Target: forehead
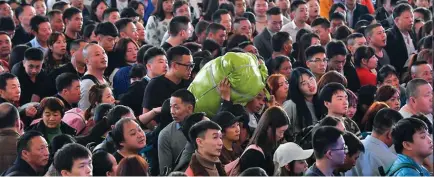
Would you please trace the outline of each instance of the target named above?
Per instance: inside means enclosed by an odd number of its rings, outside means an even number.
[[[346,96],[347,95],[346,91],[342,90],[338,90],[334,92],[332,96],[334,97],[341,96]]]
[[[170,99],[170,103],[171,105],[174,104],[181,104],[182,103],[182,99],[177,97],[173,97],[173,95]]]
[[[114,15],[119,16],[119,12],[115,11],[112,12],[111,11],[109,15],[112,16],[116,16]]]
[[[316,53],[318,54],[314,54],[312,57],[312,59],[320,58],[321,59],[326,58],[326,57],[325,53]]]
[[[32,147],[40,146],[42,145],[46,145],[47,143],[45,139],[43,137],[39,136],[34,136],[36,137],[31,138],[29,142],[29,146]]]
[[[407,11],[402,12],[400,16],[397,17],[406,17],[413,16],[413,13],[409,10],[405,10]]]
[[[6,34],[0,34],[0,40],[10,40],[10,37]]]
[[[220,130],[213,129],[210,129],[206,130],[205,136],[212,136],[216,134],[218,135],[222,133],[221,132]]]
[[[24,60],[24,64],[27,65],[41,65],[42,63],[42,61],[28,60]]]
[[[366,38],[364,37],[358,37],[360,38],[355,38],[355,40],[357,43],[362,42],[366,42]]]
[[[256,0],[255,3],[255,5],[265,5],[268,3],[264,0]]]
[[[88,53],[90,54],[94,54],[99,52],[100,53],[104,51],[104,49],[98,45],[93,45],[88,48]]]
[[[191,55],[182,55],[182,61],[185,62],[193,62],[193,59]]]

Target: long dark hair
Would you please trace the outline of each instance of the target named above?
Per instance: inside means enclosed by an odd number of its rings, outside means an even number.
[[[93,115],[92,111],[97,105],[97,104],[102,102],[102,99],[104,91],[107,88],[109,88],[109,86],[105,84],[100,84],[102,85],[96,84],[91,87],[88,93],[89,93],[89,101],[91,105],[85,110],[84,116],[85,120],[89,120]]]
[[[45,55],[44,60],[44,68],[48,73],[59,66],[57,62],[56,64],[56,61],[53,56],[53,51],[52,49],[48,49],[47,53]],[[49,37],[47,41],[47,43],[48,47],[52,47],[61,36],[66,40],[65,34],[57,32],[53,32]],[[70,59],[67,53],[66,53],[62,58],[60,61],[60,65],[70,62]]]
[[[308,108],[306,103],[305,98],[299,87],[300,80],[302,76],[303,75],[307,75],[310,77],[316,77],[309,70],[301,67],[298,67],[292,71],[290,81],[290,86],[291,100],[296,104],[297,108],[297,118],[296,118],[299,123],[300,129],[304,128],[314,123],[312,117],[312,116]],[[321,114],[321,108],[322,108],[320,100],[319,101],[318,97],[316,93],[313,97],[312,103],[314,104],[315,112],[317,118],[320,118]]]
[[[297,46],[297,50],[296,55],[298,66],[300,66],[306,68],[307,68],[306,63],[306,56],[305,52],[308,47],[312,45],[311,40],[312,42],[312,38],[318,38],[319,40],[319,36],[313,33],[307,33],[303,35],[302,35],[299,41],[296,42]]]
[[[169,1],[167,0],[158,0],[157,7],[156,7],[157,9],[155,13],[154,14],[155,18],[156,16],[158,20],[163,21],[166,17],[163,6],[163,4],[165,1]]]
[[[93,0],[91,4],[90,19],[96,22],[101,22],[96,15],[96,10],[99,4],[102,3],[104,3],[108,8],[108,5],[105,0]]]
[[[119,68],[124,66],[128,66],[128,64],[126,60],[126,54],[128,49],[128,45],[129,43],[133,43],[138,49],[139,47],[135,41],[134,41],[130,38],[122,38],[115,44],[114,49],[114,51],[117,57],[116,59],[109,62],[109,63],[112,62],[112,64],[110,68]]]

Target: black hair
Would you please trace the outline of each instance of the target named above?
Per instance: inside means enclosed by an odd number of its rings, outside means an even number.
[[[30,48],[30,47],[24,44],[20,44],[20,45],[15,46],[12,50],[10,55],[9,66],[14,66],[15,64],[20,62],[24,60],[24,55],[26,50]]]
[[[0,17],[0,31],[10,31],[15,30],[15,23],[13,19],[11,18],[13,17],[6,16],[4,17]]]
[[[157,9],[154,14],[155,18],[156,16],[158,20],[162,21],[166,18],[165,13],[163,7],[163,2],[168,1],[166,0],[158,0],[156,8]]]
[[[314,55],[318,53],[324,53],[325,55],[325,48],[321,46],[317,46],[323,48],[321,49],[316,47],[311,49],[309,49],[311,50],[307,53],[307,49],[314,45],[312,45],[312,40],[313,38],[317,38],[319,41],[319,36],[313,33],[309,32],[301,36],[300,41],[299,39],[296,43],[296,46],[294,46],[295,54],[296,52],[296,57],[300,66],[307,68],[306,61],[310,59],[308,56],[312,57]],[[322,51],[324,52],[319,52]],[[309,52],[309,55],[306,54],[308,54]]]
[[[403,12],[408,11],[412,12],[413,9],[409,4],[404,3],[397,5],[393,10],[393,18],[395,18],[400,17]]]
[[[21,4],[16,8],[14,12],[15,14],[16,19],[20,20],[19,19],[19,16],[24,12],[24,8],[29,6],[32,7],[31,5],[26,3],[23,3]]]
[[[64,23],[66,22],[65,19],[71,20],[74,15],[82,13],[80,9],[73,7],[69,7],[71,8],[66,9],[63,13],[62,19]]]
[[[38,31],[39,27],[39,25],[45,22],[49,22],[48,18],[44,16],[39,15],[35,15],[37,16],[32,17],[30,21],[30,24],[32,31],[36,31],[34,32],[39,33]]]
[[[188,142],[193,143],[190,138],[189,133],[189,131],[193,125],[203,120],[203,118],[207,115],[203,112],[197,112],[199,113],[194,113],[189,116],[185,119],[181,128],[181,130],[183,134],[186,138]]]
[[[415,118],[422,120],[427,126],[427,129],[429,134],[433,134],[433,125],[429,119],[425,116],[422,114],[418,115],[413,115],[410,117]]]
[[[282,14],[280,8],[276,7],[272,7],[266,11],[267,18],[268,18],[272,15],[278,15]]]
[[[321,90],[320,94],[320,98],[322,101],[331,102],[332,100],[332,96],[338,92],[339,91],[347,92],[346,91],[345,86],[340,83],[333,82],[326,84]]]
[[[296,33],[296,37],[295,41],[293,40],[295,39],[291,39],[294,41],[292,42],[297,42],[300,41],[303,35],[306,34],[310,33],[312,32],[306,29],[303,28],[301,29]]]
[[[218,51],[216,55],[213,57],[216,58],[222,55],[222,50],[220,45],[215,41],[210,39],[205,39],[202,45],[204,52],[205,51],[210,51],[208,52],[212,53],[217,50]]]
[[[103,19],[105,19],[109,17],[112,12],[118,12],[119,14],[119,10],[117,8],[109,7],[111,8],[106,8],[108,9],[104,10],[103,15]]]
[[[274,52],[279,52],[283,50],[283,45],[287,43],[290,38],[290,36],[288,32],[287,32],[281,31],[283,32],[278,32],[272,36],[271,42],[272,46]]]
[[[24,60],[39,61],[43,61],[43,56],[44,54],[42,50],[38,48],[35,48],[31,47],[33,48],[29,48],[25,51],[24,56]]]
[[[112,138],[115,145],[116,149],[120,149],[123,147],[120,143],[124,141],[124,126],[126,123],[133,122],[138,124],[136,119],[132,118],[123,118],[116,122],[116,123],[114,126],[114,127],[109,134],[110,134]]]
[[[0,104],[0,129],[6,128],[10,128],[14,127],[17,120],[19,120],[19,115],[18,110],[15,106],[10,103],[6,102]],[[1,77],[4,74],[0,75],[0,76]]]
[[[211,24],[208,22],[203,20],[201,21],[200,21],[196,24],[194,34],[195,32],[195,35],[201,34],[206,31],[208,27]]]
[[[399,75],[398,74],[395,68],[391,65],[387,64],[387,65],[382,66],[377,73],[377,82],[380,83],[380,84],[384,82],[387,77],[392,74],[396,76],[398,78]]]
[[[76,140],[72,137],[70,135],[64,134],[60,134],[53,137],[53,138],[50,144],[49,143],[50,156],[49,158],[51,162],[54,160],[54,156],[56,152],[64,146],[71,143],[76,143]]]
[[[177,34],[183,30],[187,30],[188,29],[188,25],[190,21],[190,19],[188,17],[184,16],[175,16],[177,17],[173,17],[171,21],[169,23],[169,28],[168,33],[173,36],[179,35]]]
[[[107,172],[111,172],[113,164],[109,157],[109,153],[103,150],[97,150],[92,156],[93,175],[94,176],[106,176],[107,174]]]
[[[137,64],[132,66],[130,71],[129,72],[129,78],[143,78],[146,74],[146,67],[142,64]]]
[[[339,41],[345,41],[345,40],[348,36],[352,34],[352,32],[350,28],[344,25],[343,26],[339,26],[333,34],[334,39],[338,40]]]
[[[212,18],[212,22],[217,23],[221,23],[221,15],[229,14],[230,15],[229,13],[230,12],[224,9],[219,9],[213,13]]]
[[[181,44],[190,50],[191,52],[191,53],[195,54],[196,53],[202,49],[202,46],[199,44],[195,42],[187,42],[183,44]]]
[[[38,136],[43,137],[43,134],[38,131],[32,130],[28,130],[30,131],[25,131],[25,133],[19,137],[17,144],[17,156],[21,158],[22,152],[24,150],[30,151],[31,140],[36,137]]]
[[[346,7],[343,3],[339,2],[340,3],[334,3],[331,7],[329,13],[329,17],[335,12],[337,8],[341,8],[345,10],[346,12],[347,8]]]
[[[356,135],[352,133],[347,131],[343,136],[345,143],[345,144],[348,148],[348,152],[347,154],[348,156],[352,156],[358,152],[365,152],[365,149],[363,144],[360,140]]]
[[[192,143],[197,150],[198,146],[196,143],[196,138],[200,138],[204,139],[206,137],[204,137],[207,131],[210,130],[221,130],[221,127],[216,123],[212,121],[206,120],[202,120],[192,126],[189,131],[189,135],[190,139],[193,143]]]
[[[269,73],[274,73],[279,71],[281,67],[282,63],[287,62],[291,62],[290,58],[286,56],[281,55],[274,58],[274,59],[270,61],[270,65],[268,69],[270,70]]]
[[[328,116],[324,117],[319,123],[319,126],[332,126],[334,127],[338,125],[338,123],[342,122],[343,124],[342,120],[334,117]]]
[[[346,43],[347,46],[351,46],[355,44],[355,39],[360,38],[364,38],[364,35],[360,33],[353,33],[351,34],[345,39]]]
[[[220,3],[219,9],[223,9],[228,11],[228,13],[229,11],[231,16],[235,15],[235,7],[233,3],[222,3],[221,5]]]
[[[53,10],[52,10],[47,13],[47,17],[49,20],[49,21],[53,20],[51,19],[54,18],[55,15],[62,15],[62,11],[55,9]],[[61,2],[63,2],[62,0]]]
[[[116,105],[116,106],[109,110],[109,112],[107,112],[107,117],[106,115],[107,121],[107,122],[109,126],[114,125],[120,120],[124,117],[123,116],[129,113],[132,113],[130,114],[134,115],[132,110],[129,107],[121,105]]]
[[[71,143],[64,146],[55,153],[54,158],[53,166],[57,171],[60,174],[62,170],[64,170],[71,171],[72,168],[75,160],[80,159],[89,158],[91,157],[91,153],[87,148],[82,145],[75,143]]]
[[[200,52],[196,52],[193,56],[193,60],[195,63],[199,63],[199,65],[196,64],[192,71],[193,72],[199,72],[200,68],[201,70],[205,64],[213,59],[212,53],[206,50],[204,50]],[[196,67],[197,65],[199,68],[198,70]]]
[[[102,103],[97,106],[96,107],[94,111],[94,115],[93,119],[97,124],[100,120],[105,119],[107,120],[107,115],[109,111],[113,108],[115,107],[113,106],[115,105],[106,103]]]
[[[329,21],[336,20],[341,20],[345,22],[345,17],[342,13],[338,12],[335,12],[331,14],[329,18],[331,20]]]
[[[364,34],[364,29],[371,24],[367,21],[365,20],[360,20],[354,25],[354,29],[356,32]],[[362,31],[361,28],[364,28]]]
[[[256,23],[256,19],[255,15],[251,12],[245,12],[243,15],[243,17],[247,18],[252,24],[255,24]]]
[[[121,18],[129,18],[140,17],[140,13],[139,15],[135,10],[135,9],[128,7],[126,8],[124,8],[121,12],[120,14]]]
[[[428,128],[427,126],[422,120],[415,118],[406,118],[397,122],[395,126],[392,129],[392,136],[393,142],[395,149],[398,154],[402,154],[403,150],[404,150],[403,143],[404,141],[409,142],[413,142],[413,135],[419,131],[423,131],[426,130],[427,132]]]
[[[382,108],[375,116],[373,122],[372,131],[380,135],[382,135],[392,129],[398,121],[399,121],[404,118],[403,117],[399,112],[390,108]]]
[[[331,126],[322,126],[317,128],[316,128],[313,133],[312,140],[312,145],[314,150],[315,158],[318,159],[322,159],[330,148],[336,144],[338,140],[343,134],[344,133],[335,127]]]
[[[220,30],[226,30],[226,29],[223,25],[216,23],[213,23],[209,24],[206,30],[206,35],[210,34],[208,33],[212,33],[214,34],[218,32]]]
[[[215,11],[216,12],[218,10],[219,6],[219,1],[217,0],[211,0],[207,1],[204,1],[203,3],[204,9],[203,7],[204,16],[203,14],[204,20],[208,21],[212,21],[212,17]]]
[[[63,9],[65,5],[67,5],[69,4],[63,1],[58,1],[54,3],[52,7],[52,10],[62,10]]]
[[[423,16],[424,16],[422,20],[425,22],[426,22],[432,19],[432,15],[430,10],[424,7],[417,7],[419,8],[415,8],[413,12],[413,13],[417,12],[423,14]]]
[[[338,55],[341,55],[346,56],[348,52],[347,51],[345,44],[341,41],[340,40],[336,41],[330,41],[326,46],[326,55],[329,60],[330,60],[334,57]]]
[[[129,2],[127,7],[132,8],[135,10],[137,10],[141,4],[145,9],[147,7],[142,3],[144,2],[138,1],[131,1]]]
[[[100,22],[101,21],[97,18],[96,13],[97,8],[99,4],[103,3],[104,4],[108,7],[108,5],[106,1],[104,0],[94,0],[91,2],[90,9],[90,19],[96,22]]]
[[[173,62],[179,61],[182,56],[185,55],[191,55],[191,53],[189,49],[183,46],[177,46],[170,48],[167,52],[167,58],[169,63],[169,67]]]
[[[66,89],[72,86],[72,83],[75,81],[80,81],[80,79],[77,75],[70,73],[62,73],[56,77],[55,81],[57,92],[61,93],[63,89]]]
[[[307,60],[311,60],[313,56],[319,53],[326,53],[326,51],[324,47],[320,46],[312,46],[308,47],[305,51],[305,55]]]
[[[371,48],[373,47],[365,46],[361,46],[355,51],[354,56],[354,65],[357,67],[361,67],[362,61],[363,60],[367,60],[367,61],[371,59],[375,54],[375,49]]]
[[[316,26],[321,25],[321,27],[326,29],[330,28],[330,21],[323,17],[319,17],[315,19],[311,24],[312,27]]]
[[[234,34],[228,39],[227,46],[226,50],[230,50],[231,49],[240,46],[238,45],[244,42],[249,41],[251,40],[245,35],[238,34]]]
[[[370,25],[374,19],[375,20],[374,16],[373,16],[370,14],[365,14],[361,16],[360,16],[358,20],[360,21],[361,20],[365,20],[369,22]]]
[[[293,12],[297,10],[297,9],[300,5],[304,5],[308,3],[307,2],[303,0],[296,0],[292,2],[290,6],[290,12]]]
[[[175,14],[177,9],[183,6],[183,5],[187,5],[188,7],[188,2],[184,0],[178,0],[180,1],[175,1],[173,5],[173,9],[172,13]]]
[[[189,104],[193,106],[194,109],[196,102],[194,95],[189,91],[185,89],[180,89],[171,94],[171,98],[172,97],[180,98],[182,102],[183,103],[185,104]]]
[[[368,37],[372,36],[373,30],[374,29],[381,26],[381,24],[375,23],[377,24],[373,24],[366,26],[366,27],[364,31],[364,35],[367,37]]]
[[[265,170],[260,167],[251,167],[247,169],[240,173],[239,176],[268,176]]]
[[[118,30],[114,24],[110,22],[102,22],[104,23],[99,23],[94,30],[95,35],[99,35],[108,36],[117,37],[119,35],[119,31]]]
[[[127,18],[123,18],[119,19],[119,20],[115,22],[115,25],[117,29],[119,32],[124,31],[124,30],[127,26],[129,23],[133,23],[133,21],[131,19]]]
[[[89,39],[94,31],[96,27],[96,24],[90,24],[88,25],[87,25],[84,27],[83,34],[84,39]]]
[[[141,63],[146,64],[150,62],[153,61],[154,57],[161,55],[166,55],[166,52],[160,47],[152,47],[145,51],[143,58],[142,56],[143,59],[143,62]]]
[[[6,73],[1,73],[0,76],[0,90],[6,90],[7,82],[9,80],[15,78],[17,78],[17,76],[11,73],[5,72]]]
[[[142,46],[141,46],[137,53],[137,63],[143,64],[145,65],[147,64],[147,60],[145,60],[145,57],[144,59],[146,53],[149,49],[154,47],[153,45],[147,44]],[[164,52],[165,54],[165,51]]]

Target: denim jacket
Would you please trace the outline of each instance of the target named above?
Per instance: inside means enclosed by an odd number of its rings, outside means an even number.
[[[398,154],[398,157],[391,167],[390,169],[393,169],[400,165],[404,163],[411,165],[418,169],[418,171],[412,168],[405,168],[405,167],[400,169],[395,173],[389,175],[398,176],[421,176],[421,174],[419,172],[423,173],[423,176],[430,176],[430,174],[428,170],[421,165],[417,164],[414,160],[407,156],[402,154]]]

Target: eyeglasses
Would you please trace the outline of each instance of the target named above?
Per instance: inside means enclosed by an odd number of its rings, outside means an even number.
[[[187,67],[189,69],[190,69],[194,68],[195,64],[195,63],[188,64],[184,64],[179,62],[175,62],[176,64]]]
[[[321,63],[319,62],[327,63],[328,61],[328,59],[326,58],[323,59],[318,58],[314,59],[308,60],[308,62]]]
[[[343,150],[345,154],[348,153],[348,148],[345,144],[344,147],[339,149],[329,149],[332,151],[339,151]]]

